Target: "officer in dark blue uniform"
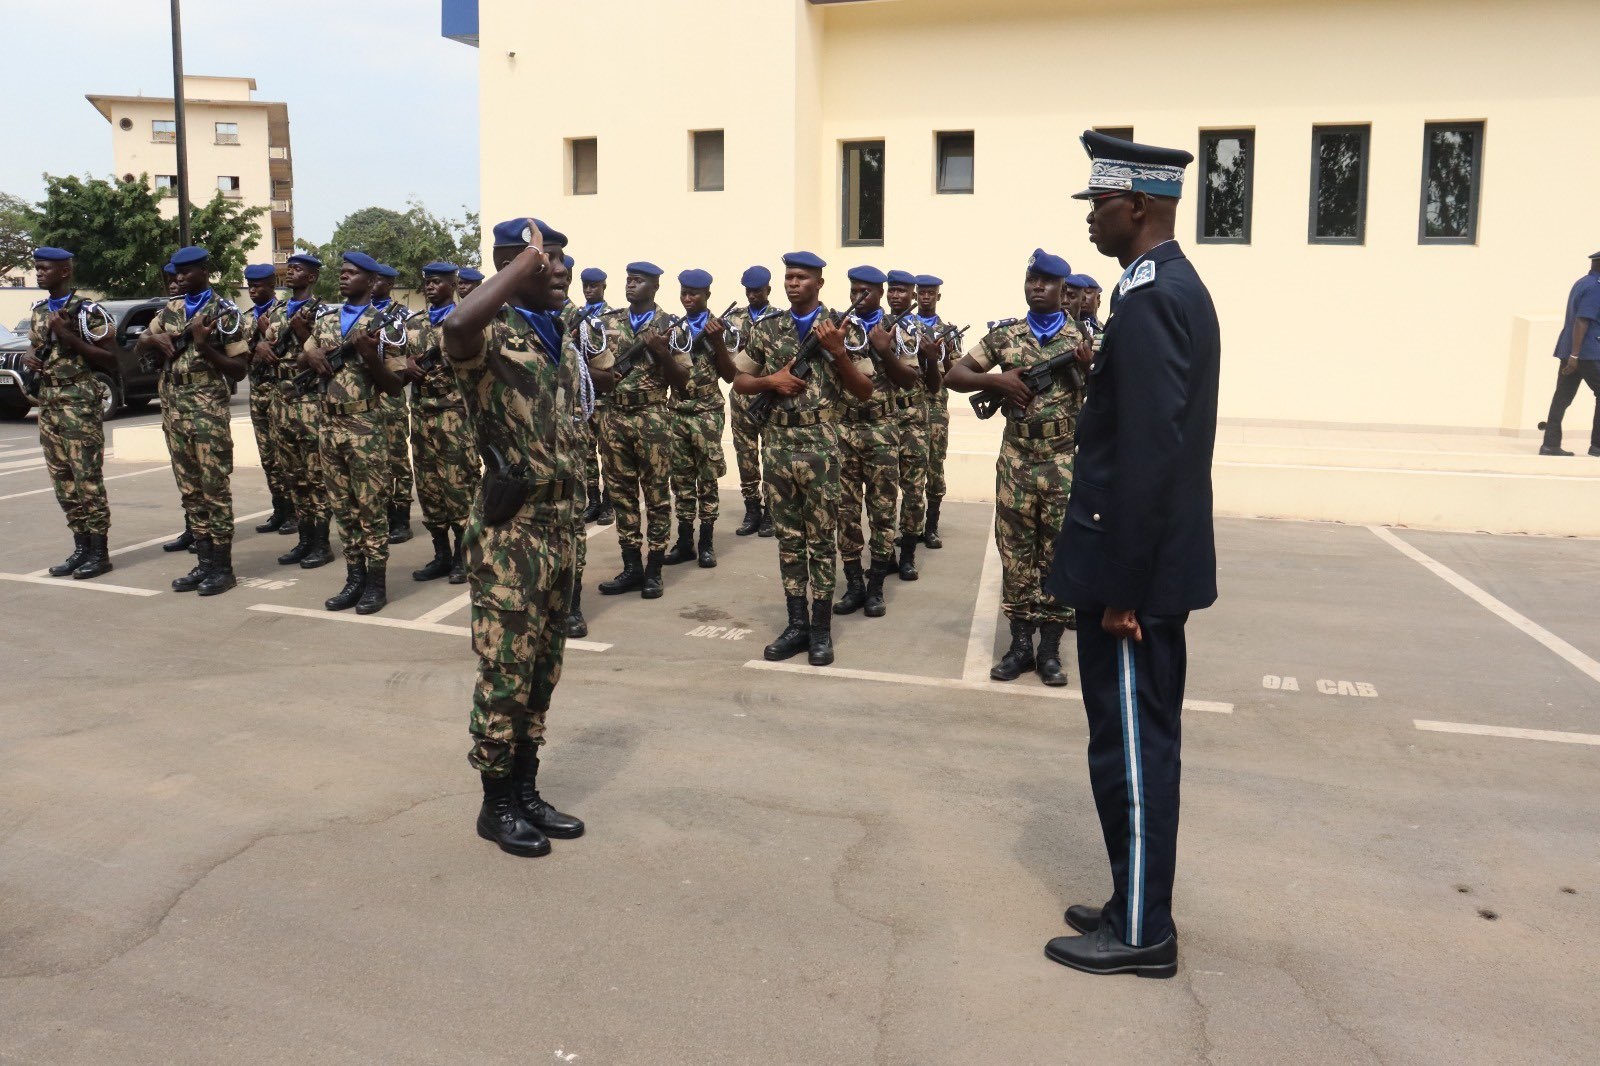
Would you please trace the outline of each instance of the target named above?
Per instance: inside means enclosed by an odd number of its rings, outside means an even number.
[[[1562,447],[1562,424],[1565,413],[1577,394],[1580,382],[1587,384],[1597,397],[1588,455],[1600,458],[1600,251],[1590,256],[1590,271],[1574,284],[1567,301],[1563,327],[1553,355],[1561,361],[1556,386],[1546,421],[1538,425],[1545,434],[1538,454],[1549,456],[1569,456],[1574,454]]]
[[[1171,909],[1179,809],[1180,723],[1186,664],[1184,627],[1189,613],[1216,601],[1211,472],[1218,401],[1220,345],[1218,323],[1210,295],[1174,238],[1175,215],[1190,154],[1084,132],[1081,140],[1093,161],[1089,187],[1074,197],[1090,201],[1089,239],[1126,268],[1112,293],[1112,312],[1100,351],[1090,364],[1088,391],[1077,428],[1078,453],[1067,513],[1045,590],[1078,611],[1077,648],[1089,728],[1088,757],[1091,782],[1112,870],[1114,892],[1104,907],[1073,906],[1065,917],[1083,935],[1052,939],[1046,957],[1087,973],[1170,977],[1175,973],[1177,952]]]

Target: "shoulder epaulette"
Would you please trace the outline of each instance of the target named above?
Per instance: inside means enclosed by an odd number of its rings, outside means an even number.
[[[35,301],[31,306],[30,311],[37,311],[41,306],[45,306],[48,302],[48,298]]]
[[[988,331],[990,335],[1015,325],[1023,321],[1023,319],[1014,317],[995,321],[988,322]]]
[[[1156,280],[1156,265],[1153,261],[1145,260],[1139,264],[1132,275],[1121,282],[1118,288],[1119,295],[1124,295],[1130,291],[1152,283]]]

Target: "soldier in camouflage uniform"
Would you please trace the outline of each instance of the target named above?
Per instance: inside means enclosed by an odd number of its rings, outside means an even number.
[[[932,275],[918,275],[916,279],[916,295],[919,322],[925,344],[922,354],[925,370],[924,384],[927,406],[928,462],[925,492],[923,543],[930,550],[943,548],[938,529],[943,499],[946,491],[945,468],[949,436],[948,392],[943,379],[958,351],[937,312],[937,307],[942,294],[942,279]]]
[[[1024,286],[1028,316],[1000,322],[947,373],[948,386],[964,393],[992,389],[1006,397],[1006,426],[997,462],[995,535],[1002,566],[1002,609],[1010,622],[1011,646],[989,676],[1007,682],[1036,667],[1045,685],[1064,686],[1068,679],[1060,661],[1060,642],[1071,612],[1042,588],[1066,511],[1071,482],[1075,426],[1083,398],[1082,386],[1073,387],[1071,366],[1057,368],[1046,389],[1035,395],[1021,379],[1018,372],[1060,357],[1088,364],[1093,350],[1075,323],[1061,309],[1061,288],[1071,269],[1061,258],[1038,249],[1029,261]],[[1041,634],[1036,658],[1032,642],[1035,628]]]
[[[750,397],[730,391],[728,398],[729,420],[745,511],[741,524],[735,531],[736,537],[757,534],[763,537],[774,536],[769,509],[765,506],[760,457],[760,428],[748,416]],[[754,322],[779,312],[770,305],[771,287],[771,271],[763,266],[751,266],[740,276],[748,305],[731,313],[726,324],[736,339],[730,350],[735,354],[742,348]]]
[[[115,324],[107,312],[74,292],[71,285],[74,265],[72,252],[47,246],[34,251],[34,266],[38,283],[50,295],[32,306],[29,337],[34,349],[23,357],[24,369],[35,375],[34,386],[39,408],[38,423],[45,464],[74,540],[74,551],[61,563],[48,569],[51,576],[88,579],[112,570],[107,543],[110,515],[102,473],[104,450],[101,401],[94,370],[116,373]]]
[[[570,461],[573,469],[585,468],[595,453],[594,422],[596,391],[588,370],[588,359],[603,350],[596,340],[594,319],[585,317],[583,306],[578,306],[574,314],[565,310],[558,316],[562,321],[561,360],[575,367],[577,382],[577,399],[572,416],[573,422],[570,440],[573,450]],[[587,562],[586,514],[591,501],[587,479],[579,479],[576,485],[573,512],[574,520],[574,572],[565,628],[566,635],[571,638],[582,638],[588,636],[588,626],[581,607],[583,577]],[[552,262],[555,283],[564,291],[569,284],[573,263],[571,256],[565,256],[560,263]]]
[[[292,296],[262,318],[262,339],[256,349],[257,361],[272,360],[278,380],[278,400],[273,409],[278,438],[282,442],[284,471],[299,540],[289,551],[276,557],[279,564],[314,569],[332,562],[328,509],[320,449],[320,396],[315,390],[302,393],[292,386],[298,369],[297,355],[320,315],[338,312],[310,295],[323,265],[315,256],[301,253],[288,257],[284,277]]]
[[[786,660],[806,649],[811,665],[826,665],[834,660],[831,622],[836,560],[836,527],[839,498],[839,439],[835,422],[840,396],[846,391],[859,401],[869,401],[873,388],[866,359],[859,362],[845,349],[845,335],[820,301],[825,262],[809,251],[786,254],[784,286],[791,310],[765,318],[754,327],[739,356],[729,357],[717,327],[708,327],[719,360],[730,360],[737,373],[733,388],[743,395],[770,394],[776,405],[761,432],[764,468],[779,549],[780,568],[789,624],[763,654],[770,661]],[[799,379],[789,370],[799,355],[804,355],[811,373]]]
[[[393,544],[408,542],[413,536],[410,518],[414,486],[414,477],[409,448],[410,432],[408,404],[403,390],[398,394],[380,396],[380,406],[389,462],[389,497],[386,509],[388,543]],[[380,263],[372,294],[372,307],[381,314],[393,307],[408,319],[412,313],[402,305],[396,305],[391,296],[393,284],[399,275],[395,267]]]
[[[427,311],[409,318],[405,369],[400,377],[411,387],[411,442],[417,493],[434,551],[432,560],[411,574],[415,581],[430,581],[447,575],[451,584],[466,583],[463,538],[472,495],[477,487],[480,464],[471,443],[464,405],[453,371],[443,355],[443,322],[455,308],[459,269],[452,263],[434,262],[423,267],[423,292],[428,304]]]
[[[512,855],[537,856],[550,852],[549,837],[574,838],[584,833],[584,823],[543,801],[536,784],[547,714],[562,668],[575,539],[581,536],[575,498],[581,479],[575,416],[581,371],[578,360],[560,358],[560,276],[553,268],[566,237],[535,220],[521,218],[494,227],[496,274],[462,303],[444,323],[445,349],[460,383],[475,440],[485,453],[498,452],[527,495],[521,505],[493,511],[486,490],[475,498],[468,534],[472,642],[479,661],[469,726],[474,743],[468,760],[480,775],[484,798],[477,820],[477,833]],[[544,246],[531,243],[537,231]]]
[[[231,558],[233,519],[230,480],[233,464],[233,446],[229,414],[230,386],[246,375],[249,335],[240,310],[211,289],[209,255],[204,248],[190,247],[175,253],[172,259],[183,294],[168,301],[136,344],[140,351],[156,356],[164,363],[160,385],[163,425],[174,473],[198,557],[195,568],[172,582],[173,591],[198,591],[201,596],[217,595],[237,585]]]
[[[315,371],[321,393],[320,448],[330,509],[338,525],[347,569],[346,583],[324,606],[335,612],[355,606],[359,614],[374,614],[387,604],[386,573],[389,546],[386,509],[391,500],[392,466],[381,398],[400,393],[406,343],[404,321],[376,310],[372,295],[378,264],[362,252],[345,252],[340,272],[339,291],[345,302],[340,308],[317,319],[299,357],[303,368]]]
[[[586,494],[586,505],[582,513],[583,522],[607,525],[614,523],[614,510],[602,485],[598,427],[603,398],[596,397],[597,407],[587,420],[588,445],[584,457]],[[575,318],[581,321],[593,322],[611,311],[605,299],[607,276],[605,271],[595,266],[582,270],[580,277],[584,300]],[[574,611],[575,615],[581,620],[581,612]]]
[[[719,480],[727,471],[722,442],[725,420],[724,401],[719,381],[722,376],[705,330],[711,318],[708,307],[712,276],[704,270],[692,269],[679,273],[680,298],[684,311],[683,321],[669,336],[651,342],[658,358],[674,358],[687,377],[685,385],[673,388],[671,482],[677,517],[677,542],[663,559],[668,566],[698,558],[700,568],[715,568],[714,526],[719,513]],[[698,549],[694,537],[697,520],[699,536]]]
[[[277,272],[273,264],[255,264],[245,267],[244,276],[252,304],[245,317],[250,349],[248,374],[250,416],[260,459],[271,497],[272,511],[266,522],[254,527],[257,533],[277,532],[287,524],[297,523],[287,485],[288,450],[281,434],[281,421],[274,413],[281,401],[280,365],[265,340],[267,327],[279,305],[276,292]]]
[[[661,573],[671,525],[670,470],[670,413],[667,408],[667,387],[681,387],[688,377],[675,361],[651,354],[642,365],[620,380],[610,369],[617,358],[653,333],[665,334],[670,319],[655,303],[662,268],[643,261],[628,264],[626,284],[629,306],[602,317],[608,349],[589,363],[597,390],[607,398],[600,424],[601,453],[606,485],[615,508],[623,568],[616,577],[597,586],[603,595],[615,595],[637,590],[646,599],[660,598],[664,592]],[[647,561],[641,562],[641,535],[648,547]],[[644,527],[641,531],[640,497],[644,500]]]
[[[458,276],[457,299],[462,300],[479,286],[485,280],[482,272],[476,268],[466,267],[461,269]]]
[[[916,547],[922,543],[926,513],[929,454],[928,406],[923,355],[924,337],[914,310],[916,276],[908,271],[889,271],[886,295],[889,312],[899,324],[893,337],[894,345],[885,345],[883,357],[893,356],[906,369],[905,384],[896,392],[899,409],[898,485],[900,490],[899,535],[895,542],[899,550],[896,567],[902,581],[918,580],[915,558]]]

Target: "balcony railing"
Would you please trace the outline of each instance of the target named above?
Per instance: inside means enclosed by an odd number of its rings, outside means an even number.
[[[272,199],[270,203],[272,212],[278,212],[287,213],[292,211],[292,201],[287,199]]]
[[[276,250],[273,254],[275,264],[282,266],[286,264],[290,254],[288,251]]]
[[[238,133],[232,133],[219,132],[215,134],[215,143],[219,145],[236,145],[240,144],[240,138]]]
[[[175,131],[157,130],[152,132],[152,143],[176,143],[176,135]]]
[[[286,161],[290,159],[290,150],[288,145],[271,145],[269,148],[269,159]]]

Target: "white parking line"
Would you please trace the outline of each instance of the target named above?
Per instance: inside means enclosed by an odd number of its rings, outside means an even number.
[[[154,538],[117,548],[108,552],[108,556],[115,557],[136,551],[174,539],[178,536],[180,532],[171,532]],[[235,522],[242,522],[272,513],[270,509],[249,514],[236,516]],[[43,577],[48,576],[48,568],[26,576],[35,577]]]
[[[990,667],[999,619],[1003,572],[994,536],[990,535],[986,537],[985,552],[969,635],[962,676],[963,680],[973,682],[985,680]],[[993,529],[992,511],[988,529]]]
[[[1458,573],[1402,540],[1388,529],[1377,526],[1367,526],[1373,534],[1427,569],[1488,610],[1535,640],[1595,681],[1600,683],[1600,663],[1510,607]]]
[[[70,578],[54,578],[29,574],[25,575],[0,573],[0,579],[22,583],[26,583],[143,597],[159,596],[161,591],[109,584],[94,580],[78,580]]]
[[[7,476],[27,472],[33,470],[45,469],[46,465],[42,457],[37,457],[8,463],[0,463],[0,476]]]
[[[814,667],[803,664],[749,660],[743,666],[749,669],[856,680],[1047,698],[1082,701],[1081,690],[1070,688],[1048,688],[1038,685],[969,680],[964,678],[945,678],[836,667]],[[1184,700],[1184,710],[1228,714],[1233,713],[1234,707],[1232,703],[1198,700]]]
[[[470,605],[470,593],[462,593],[436,608],[425,613],[416,620],[420,623],[429,624],[440,622],[444,618]]]
[[[1600,735],[1569,732],[1420,720],[1414,720],[1415,729],[1425,731],[1508,738],[1583,745],[1600,746]]]
[[[438,623],[370,615],[366,616],[270,604],[252,604],[247,610],[338,622],[385,627],[452,636],[470,636],[470,627],[442,625]],[[584,640],[568,639],[565,646],[570,649],[594,652],[603,652],[610,649],[613,645]]]
[[[142,470],[126,473],[107,476],[102,479],[108,481],[137,476],[162,471],[170,471],[171,467],[167,463]],[[54,486],[0,496],[1,501],[54,492]]]

